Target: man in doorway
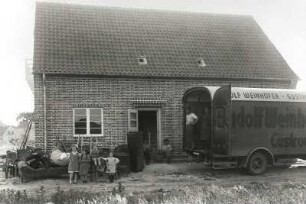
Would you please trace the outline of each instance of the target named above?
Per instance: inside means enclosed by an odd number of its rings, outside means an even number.
[[[187,107],[186,114],[187,112],[186,119],[186,133],[187,149],[189,150],[193,150],[195,147],[195,135],[194,137],[195,131],[195,125],[199,119],[197,115],[196,115],[192,112],[190,107]]]

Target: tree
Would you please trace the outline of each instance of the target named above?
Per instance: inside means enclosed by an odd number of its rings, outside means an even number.
[[[33,118],[33,112],[23,112],[19,114],[16,119],[19,123],[28,122],[32,120]]]

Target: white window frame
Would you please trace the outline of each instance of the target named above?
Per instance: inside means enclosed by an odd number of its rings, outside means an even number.
[[[139,128],[138,119],[138,110],[136,109],[128,109],[128,132],[137,132]],[[131,117],[131,113],[135,113],[136,115],[136,119],[132,119]],[[131,121],[135,121],[136,123],[136,127],[132,127],[131,125]]]
[[[76,137],[80,137],[78,136],[85,137],[100,137],[104,136],[104,126],[103,115],[104,117],[103,109],[101,108],[73,108],[73,136]],[[90,110],[92,109],[100,109],[101,111],[101,134],[90,134]],[[80,109],[85,109],[86,111],[86,129],[87,133],[85,134],[75,134],[75,110],[79,110]]]

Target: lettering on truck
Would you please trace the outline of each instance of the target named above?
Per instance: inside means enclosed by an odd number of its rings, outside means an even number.
[[[253,101],[251,100],[258,101],[273,101],[292,102],[306,102],[306,94],[304,93],[290,93],[282,91],[273,91],[275,92],[269,91],[260,91],[256,90],[250,91],[244,91],[237,89],[239,90],[232,90],[231,96],[232,100],[240,100]]]
[[[271,138],[271,146],[275,148],[295,148],[300,147],[298,148],[305,147],[306,145],[306,137],[294,137],[293,133],[291,133],[289,137],[288,135],[287,137],[279,133],[274,133]]]
[[[232,128],[290,128],[306,128],[306,114],[302,112],[301,108],[295,108],[295,110],[289,110],[289,107],[283,108],[281,112],[278,107],[270,107],[254,106],[250,107],[251,109],[246,110],[244,106],[240,106],[237,110],[232,112]]]
[[[231,94],[231,98],[234,99],[238,99],[242,98],[249,99],[272,99],[276,100],[280,99],[280,98],[279,94],[275,93],[268,93],[262,92],[264,93],[248,92],[232,92]]]

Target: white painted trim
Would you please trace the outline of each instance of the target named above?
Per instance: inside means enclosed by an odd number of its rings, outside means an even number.
[[[86,110],[86,135],[88,135],[89,137],[90,133],[90,111],[87,107]]]
[[[104,135],[104,112],[102,108],[101,109],[101,131],[103,137]]]
[[[46,94],[47,96],[46,89],[46,75],[47,74],[43,73],[43,101],[44,118],[44,151],[47,152],[47,103],[46,105],[47,101],[47,98]]]
[[[104,116],[103,109],[101,108],[73,108],[73,137],[103,137],[104,135],[104,119],[103,121]],[[75,134],[75,110],[77,110],[78,109],[85,109],[86,111],[86,134],[82,135],[78,134]],[[101,111],[101,133],[103,134],[90,134],[90,109],[100,109]]]
[[[161,111],[160,107],[157,111],[157,141],[158,145],[157,143],[158,147],[157,145],[158,150],[161,150],[162,146],[161,130]]]
[[[138,116],[138,110],[136,109],[128,109],[128,132],[135,132],[139,131]],[[136,119],[131,119],[131,113],[135,113],[136,115]],[[136,123],[136,127],[131,127],[131,121],[135,121]]]

